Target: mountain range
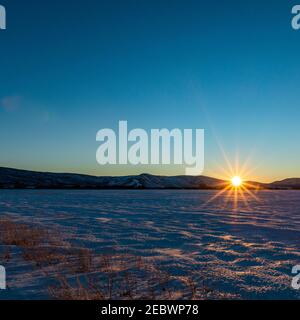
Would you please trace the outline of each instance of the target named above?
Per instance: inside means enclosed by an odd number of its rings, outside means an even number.
[[[220,189],[229,184],[227,181],[205,176],[162,176],[146,174],[127,176],[96,176],[68,173],[62,173],[40,172],[15,169],[10,168],[0,167],[0,189]],[[249,182],[253,188],[264,189],[300,189],[300,178],[293,178],[280,181],[276,181],[271,183]]]

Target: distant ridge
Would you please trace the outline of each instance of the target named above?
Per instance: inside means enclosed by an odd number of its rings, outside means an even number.
[[[300,178],[289,178],[281,181],[277,181],[272,183],[273,188],[280,187],[278,188],[296,189],[300,189]]]
[[[146,174],[116,177],[112,176],[96,176],[68,173],[62,173],[40,172],[15,169],[10,168],[0,167],[0,189],[220,189],[227,185],[227,181],[205,176],[162,176]],[[281,181],[277,181],[270,184],[265,184],[257,182],[251,182],[256,187],[266,189],[300,189],[300,177],[293,179],[288,179]]]

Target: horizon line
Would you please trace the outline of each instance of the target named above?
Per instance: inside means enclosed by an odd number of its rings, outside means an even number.
[[[230,179],[217,178],[213,176],[205,175],[202,174],[198,175],[190,175],[180,174],[174,175],[154,174],[148,173],[146,172],[138,174],[113,175],[97,175],[85,173],[72,172],[60,171],[50,171],[46,169],[45,171],[43,170],[36,170],[22,169],[13,167],[9,167],[0,165],[0,169],[7,169],[19,171],[25,171],[39,173],[61,174],[70,174],[86,176],[97,177],[128,177],[135,176],[148,175],[152,176],[169,177],[203,177],[210,178],[223,181],[229,181]],[[269,184],[277,182],[279,182],[290,179],[300,179],[300,177],[288,177],[281,180],[276,180],[268,182],[264,182],[249,180],[245,180],[245,182],[253,182],[263,184]]]

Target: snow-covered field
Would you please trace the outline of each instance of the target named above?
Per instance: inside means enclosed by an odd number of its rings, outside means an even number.
[[[300,191],[261,191],[257,193],[258,200],[246,195],[247,205],[239,198],[234,211],[234,199],[223,195],[208,202],[218,191],[188,190],[101,190],[97,191],[39,190],[0,190],[0,218],[8,218],[13,221],[41,227],[55,233],[66,246],[83,247],[92,250],[94,256],[113,253],[118,254],[124,253],[150,261],[169,274],[172,278],[182,280],[191,279],[195,298],[205,298],[205,291],[208,298],[279,299],[300,298],[300,292],[291,288],[292,275],[291,270],[293,266],[300,263]],[[0,264],[6,266],[8,289],[0,292],[0,299],[44,299],[51,298],[48,288],[58,274],[66,271],[54,265],[45,267],[37,266],[29,259],[25,260],[20,252],[22,247],[0,243]],[[172,298],[190,297],[183,293]],[[8,246],[11,253],[5,254]]]

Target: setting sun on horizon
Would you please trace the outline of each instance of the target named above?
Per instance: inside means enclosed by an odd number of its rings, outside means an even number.
[[[241,177],[237,176],[234,176],[231,180],[232,185],[237,188],[238,187],[240,187],[243,183],[243,179],[242,181]]]

